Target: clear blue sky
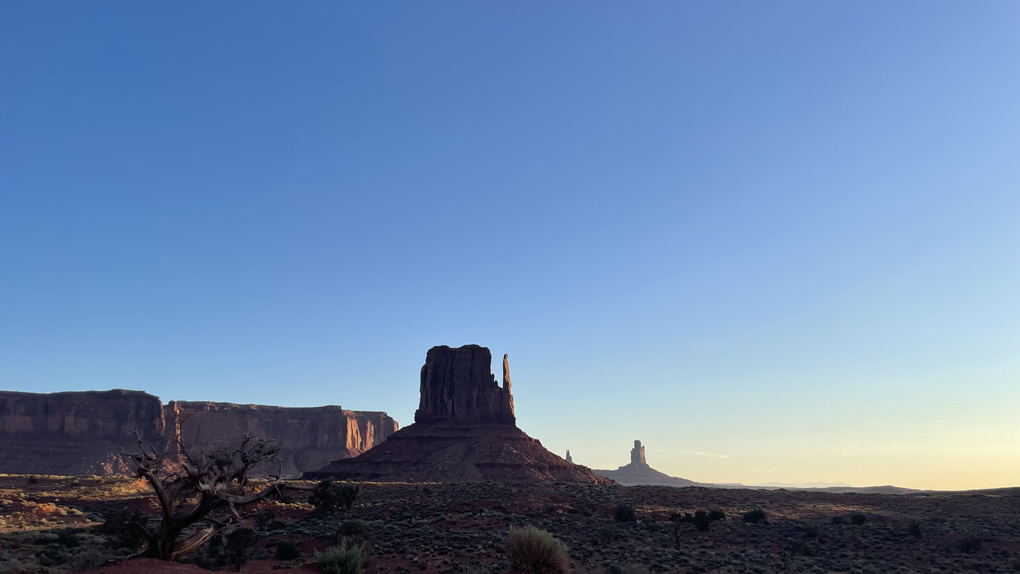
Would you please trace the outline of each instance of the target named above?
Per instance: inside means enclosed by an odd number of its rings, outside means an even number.
[[[554,450],[598,469],[625,464],[632,440],[642,439],[653,467],[701,481],[890,483],[926,489],[1020,485],[1020,2],[925,2],[708,2],[268,3],[7,2],[0,5],[0,388],[33,391],[133,388],[170,398],[385,410],[406,426],[417,406],[418,372],[429,346],[477,343],[510,355],[520,426]]]

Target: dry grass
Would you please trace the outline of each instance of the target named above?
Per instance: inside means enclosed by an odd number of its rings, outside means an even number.
[[[548,532],[531,526],[520,528],[510,528],[505,547],[508,556],[511,569],[515,571],[527,574],[568,574],[570,570],[570,564],[567,546]]]

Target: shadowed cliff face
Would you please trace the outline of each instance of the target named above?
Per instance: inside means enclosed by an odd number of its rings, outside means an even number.
[[[415,423],[452,423],[516,425],[509,374],[508,359],[504,357],[503,388],[499,386],[490,370],[492,357],[489,349],[476,345],[466,345],[458,348],[443,346],[434,347],[428,351],[425,363],[421,370],[420,393],[420,403],[415,415]]]
[[[187,449],[234,443],[242,433],[276,441],[281,447],[285,474],[294,475],[324,466],[328,461],[356,456],[377,445],[398,429],[396,422],[385,413],[348,411],[338,406],[299,408],[218,403],[172,401],[164,407],[159,398],[140,391],[115,390],[106,392],[78,392],[47,394],[0,392],[0,472],[73,475],[129,473],[134,471],[118,456],[122,449],[132,451],[137,447],[136,430],[146,442],[158,443],[178,435]]]

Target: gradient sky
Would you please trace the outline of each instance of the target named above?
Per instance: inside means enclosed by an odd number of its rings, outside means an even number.
[[[651,466],[686,479],[719,482],[822,482],[952,489],[1020,486],[1020,2],[917,2],[693,2],[275,3],[7,2],[0,4],[0,389],[42,392],[118,388],[143,389],[163,398],[385,410],[406,426],[418,404],[418,372],[431,345],[477,343],[510,355],[519,426],[554,451],[597,469],[626,464],[633,439],[643,440]]]

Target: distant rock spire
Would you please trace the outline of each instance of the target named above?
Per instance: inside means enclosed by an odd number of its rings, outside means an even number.
[[[569,450],[567,450],[566,453],[566,461],[569,463],[573,464],[573,461]]]
[[[631,451],[631,464],[638,466],[648,466],[645,459],[645,449],[641,444],[640,440],[634,440],[634,447]]]

